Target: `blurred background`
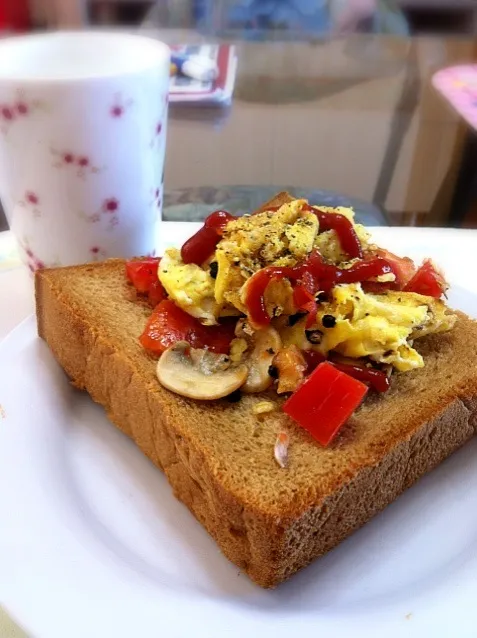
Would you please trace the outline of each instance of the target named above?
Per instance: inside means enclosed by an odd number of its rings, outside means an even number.
[[[171,104],[169,121],[163,217],[170,220],[197,220],[215,208],[225,207],[234,213],[251,210],[282,188],[318,203],[354,205],[362,222],[373,224],[477,227],[477,148],[474,131],[465,116],[453,109],[447,96],[433,86],[434,73],[456,65],[473,65],[477,54],[477,0],[67,0],[0,0],[0,34],[5,35],[17,32],[72,28],[113,28],[145,33],[174,45],[233,43],[238,61],[233,100],[219,105]],[[474,87],[458,79],[450,83],[451,90],[467,90],[470,106],[477,108],[477,78]],[[0,230],[7,225],[0,211]]]

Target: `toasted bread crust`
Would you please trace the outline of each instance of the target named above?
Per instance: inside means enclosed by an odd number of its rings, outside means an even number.
[[[111,421],[136,443],[149,458],[164,471],[176,495],[212,535],[225,555],[262,587],[274,587],[319,556],[327,552],[370,519],[415,482],[473,436],[477,421],[477,324],[461,314],[453,333],[425,340],[423,348],[427,364],[424,370],[400,376],[387,397],[370,398],[351,421],[334,447],[325,451],[280,412],[271,423],[263,422],[258,439],[250,434],[256,422],[249,408],[262,397],[248,397],[238,406],[219,401],[205,407],[161,389],[154,376],[155,363],[136,342],[150,311],[127,298],[123,261],[115,260],[99,264],[41,271],[36,276],[38,331],[76,386],[89,392],[94,400],[104,406]],[[286,426],[291,434],[291,469],[282,471],[273,460],[272,448],[273,432]],[[76,291],[82,281],[91,279],[109,285],[108,294],[98,303]],[[232,435],[224,431],[221,447],[213,448],[220,425],[234,434],[235,457],[225,447]],[[126,337],[118,338],[120,327],[112,325],[117,314],[119,323],[129,322]],[[253,455],[256,476],[250,475],[249,465]],[[113,309],[108,316],[105,304]],[[437,374],[446,377],[437,382]]]

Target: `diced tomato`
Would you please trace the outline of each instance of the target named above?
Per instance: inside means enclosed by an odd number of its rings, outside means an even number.
[[[158,279],[152,283],[148,291],[148,298],[150,303],[153,308],[159,303],[163,300],[166,299],[167,295],[165,290],[161,282]]]
[[[332,361],[333,365],[343,372],[354,378],[367,384],[380,393],[386,392],[390,387],[390,380],[387,375],[383,371],[361,366],[358,364],[346,364],[335,361]]]
[[[144,331],[140,337],[140,341],[144,348],[152,352],[159,354],[178,341],[187,341],[192,347],[208,349],[214,352],[223,353],[229,353],[230,343],[234,337],[235,321],[228,321],[217,326],[204,326],[169,300],[163,300],[156,306],[149,319]]]
[[[321,363],[326,360],[325,356],[319,352],[314,350],[309,350],[305,351],[301,351],[304,357],[307,364],[307,368],[306,373],[309,374]]]
[[[217,353],[228,354],[230,350],[230,343],[235,337],[235,329],[237,321],[237,318],[225,318],[219,325],[213,326],[203,326],[199,324],[202,329],[202,332],[198,334],[198,339],[199,347],[207,349]]]
[[[297,285],[293,291],[293,298],[294,302],[298,309],[300,309],[306,304],[314,300],[314,294],[309,292],[303,285]]]
[[[315,298],[302,306],[301,310],[308,312],[306,320],[305,326],[308,330],[316,321],[316,317],[318,308],[318,305]]]
[[[126,274],[128,279],[134,286],[137,291],[141,293],[148,293],[152,284],[158,280],[158,267],[160,262],[160,258],[151,258],[130,261],[126,262]]]
[[[412,292],[437,298],[440,298],[447,288],[447,284],[442,274],[436,269],[431,260],[425,260],[414,276],[407,284],[404,288],[404,292]]]
[[[318,285],[310,272],[304,271],[301,279],[295,287],[293,293],[294,302],[298,309],[307,312],[306,327],[308,328],[316,321],[317,303],[315,299],[315,294],[318,289]]]
[[[318,290],[318,284],[313,276],[311,272],[304,270],[300,279],[294,289],[293,293],[294,297],[294,301],[299,309],[304,304],[315,298],[315,294]]]
[[[324,361],[305,380],[283,405],[283,410],[287,414],[310,433],[317,440],[325,446],[331,442],[342,426],[360,404],[368,389],[366,385],[342,372],[330,363]]]
[[[402,290],[407,283],[412,279],[416,272],[416,267],[412,259],[408,257],[400,257],[384,249],[379,248],[374,254],[379,257],[383,258],[393,266],[393,271],[396,277],[395,285],[387,285],[387,288],[394,288],[400,290]],[[374,283],[368,281],[368,285]]]

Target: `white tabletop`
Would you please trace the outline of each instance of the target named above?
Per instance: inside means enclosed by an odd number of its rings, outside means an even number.
[[[16,248],[10,232],[1,232],[0,237],[0,341],[16,326],[25,318],[33,312],[34,306],[33,279],[26,269],[20,263],[16,254]],[[26,634],[15,624],[0,607],[0,637],[5,638],[26,638]]]
[[[0,236],[0,340],[4,338],[13,328],[34,311],[33,278],[15,257],[14,242],[9,232],[2,232]]]

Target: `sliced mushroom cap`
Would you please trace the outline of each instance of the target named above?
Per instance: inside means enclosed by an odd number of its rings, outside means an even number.
[[[163,353],[158,362],[156,372],[159,382],[166,388],[185,397],[202,400],[214,400],[227,396],[242,386],[246,380],[248,373],[247,365],[232,365],[228,357],[203,350],[194,349],[186,342],[177,342]]]
[[[247,362],[249,368],[249,372],[246,383],[243,385],[242,390],[248,393],[254,393],[264,391],[272,384],[273,380],[269,373],[269,369],[275,356],[282,347],[281,339],[277,330],[269,326],[254,333],[253,340],[253,349]]]

